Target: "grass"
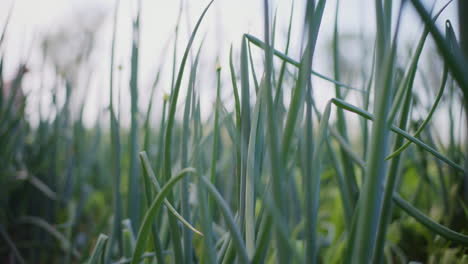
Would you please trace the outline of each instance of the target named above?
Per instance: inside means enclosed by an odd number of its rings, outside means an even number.
[[[178,39],[181,14],[176,25],[172,55],[171,92],[163,98],[156,98],[165,63],[160,64],[151,89],[150,103],[144,112],[139,104],[139,40],[141,5],[139,1],[133,24],[130,73],[130,128],[121,125],[121,105],[115,103],[118,91],[115,55],[119,1],[115,5],[110,59],[108,128],[97,123],[94,128],[85,128],[82,121],[83,105],[77,118],[72,118],[70,101],[73,96],[72,83],[64,76],[57,76],[65,85],[52,89],[54,115],[43,116],[37,127],[31,126],[25,113],[27,98],[16,101],[25,72],[18,72],[11,85],[12,96],[4,97],[7,84],[0,75],[0,157],[4,165],[0,167],[1,193],[0,236],[5,242],[0,248],[0,260],[9,263],[237,263],[405,263],[412,261],[427,263],[468,263],[468,207],[465,201],[467,172],[465,140],[452,129],[448,135],[440,135],[434,117],[437,112],[449,111],[449,123],[466,123],[468,68],[451,22],[446,20],[445,37],[433,23],[451,1],[433,15],[417,0],[397,2],[375,0],[376,33],[371,45],[374,52],[371,67],[363,59],[356,67],[365,74],[349,77],[342,56],[346,41],[340,32],[339,23],[343,11],[337,1],[330,52],[333,69],[331,77],[313,70],[322,23],[327,0],[308,1],[304,10],[301,39],[293,39],[294,17],[298,11],[292,2],[284,52],[278,49],[278,19],[270,0],[263,2],[263,39],[251,34],[239,35],[240,47],[231,46],[228,65],[219,65],[209,70],[215,81],[212,113],[207,119],[201,118],[201,84],[197,77],[207,52],[202,41],[199,47],[194,48],[200,29],[206,26],[204,18],[218,2],[211,1],[203,8],[186,44]],[[399,36],[406,26],[400,16],[412,7],[426,26],[408,59],[399,55],[403,49]],[[321,88],[314,78],[320,78],[334,87],[335,96],[320,110],[316,91]],[[441,78],[435,83],[423,75],[431,68],[423,63],[424,50],[443,64],[442,71],[430,73]],[[290,56],[291,43],[302,44],[298,60]],[[162,112],[161,122],[155,128],[151,122],[154,111]],[[434,98],[422,99],[421,91],[436,90]],[[350,116],[359,117],[360,127],[352,126]],[[439,53],[427,46],[428,39],[434,40]],[[0,49],[9,33],[4,29],[0,41]],[[176,56],[179,45],[185,46],[181,59]],[[57,95],[62,87],[67,92],[64,98]],[[229,81],[224,83],[223,74],[229,75]],[[354,94],[360,101],[351,101]]]

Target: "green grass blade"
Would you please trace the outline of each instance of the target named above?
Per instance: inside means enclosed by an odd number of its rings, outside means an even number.
[[[439,91],[433,104],[429,112],[424,120],[414,134],[413,137],[418,137],[423,130],[429,122],[438,106],[444,92],[446,84],[448,77],[448,70],[447,66],[444,66],[444,70],[441,83],[439,90]],[[387,157],[387,160],[391,159],[398,155],[403,151],[409,146],[410,146],[411,142],[408,142],[396,150]],[[453,30],[451,26],[449,21],[446,26],[448,31],[449,30]]]
[[[377,239],[373,258],[373,262],[378,263],[383,263],[384,248],[387,230],[391,220],[392,212],[392,197],[397,185],[399,181],[400,169],[400,156],[391,161],[387,176],[385,187],[383,200],[380,215]],[[418,46],[404,77],[401,82],[402,87],[399,91],[403,91],[406,95],[401,113],[401,117],[399,123],[399,128],[406,130],[411,113],[410,112],[413,100],[412,96],[413,88],[413,83],[416,70],[416,66],[424,44],[428,31],[426,29],[420,39]],[[395,149],[399,149],[404,144],[404,139],[401,135],[397,135],[394,147]],[[441,90],[445,85],[447,75],[447,71],[445,68]],[[389,122],[392,123],[394,118],[393,113],[390,113]],[[399,99],[397,94],[397,100],[402,100],[403,96]],[[434,107],[429,115],[432,115]],[[394,106],[399,104],[395,102]]]
[[[468,70],[466,61],[464,60],[460,50],[458,49],[452,52],[452,48],[445,40],[442,34],[435,25],[431,18],[429,13],[426,10],[420,0],[411,0],[411,1],[417,12],[428,28],[438,48],[441,52],[453,76],[456,80],[464,95],[465,102],[468,102]]]
[[[414,218],[428,229],[450,241],[456,242],[461,245],[468,246],[468,236],[461,234],[450,229],[434,221],[422,213],[399,195],[394,193],[393,201],[402,209],[408,214]]]
[[[255,194],[256,189],[255,186],[256,179],[260,177],[259,163],[261,163],[257,154],[260,147],[257,142],[262,142],[262,139],[257,140],[261,135],[263,128],[263,123],[261,116],[262,99],[261,97],[256,100],[253,112],[251,129],[249,139],[249,143],[246,156],[247,156],[245,178],[245,207],[244,211],[245,219],[239,219],[245,223],[245,237],[247,250],[249,258],[252,259],[255,252],[255,202],[256,201]],[[261,94],[265,86],[261,84],[259,93]]]
[[[263,263],[265,262],[265,258],[266,252],[271,242],[271,238],[272,234],[271,230],[272,224],[272,217],[269,215],[265,215],[264,219],[263,219],[260,227],[260,231],[258,236],[257,241],[255,253],[252,259],[252,263],[255,264],[259,263]]]
[[[211,183],[215,184],[216,171],[217,151],[218,145],[219,123],[220,100],[221,76],[221,67],[217,65],[217,79],[216,100],[214,112],[215,115],[214,120],[213,139],[212,150],[212,154],[210,172],[210,179]]]
[[[344,170],[344,174],[347,191],[352,194],[356,193],[358,188],[357,183],[356,177],[351,159],[346,151],[340,146],[340,154],[343,165]],[[334,79],[339,82],[341,78],[340,63],[339,41],[338,18],[338,13],[340,2],[337,0],[335,14],[335,19],[333,37],[333,55],[334,75]],[[347,130],[346,120],[342,109],[337,109],[337,129],[342,138],[345,142],[349,142]],[[343,96],[341,90],[341,86],[335,83],[335,92],[336,98],[343,99]],[[351,202],[353,209],[356,202],[357,197],[353,194]]]
[[[402,80],[400,82],[399,88],[397,89],[397,93],[389,115],[389,122],[392,123],[403,101],[403,95],[407,94],[406,90],[412,90],[415,76],[419,59],[421,54],[427,37],[429,33],[428,27],[426,26],[419,40],[415,51],[408,65]],[[436,21],[439,16],[451,2],[450,0],[447,4],[442,7],[438,13],[434,16],[433,21]]]
[[[231,78],[235,103],[236,121],[236,126],[239,130],[239,134],[240,134],[241,122],[241,106],[239,96],[238,88],[236,79],[236,75],[232,58],[232,45],[230,49],[229,61]]]
[[[145,192],[146,208],[145,209],[149,208],[153,199],[153,194],[151,189],[150,180],[151,182],[150,175],[151,173],[155,180],[155,177],[146,154],[146,152],[140,152],[140,160],[143,170],[143,175]],[[163,250],[162,244],[158,235],[158,230],[153,220],[153,224],[151,228],[152,240],[153,245],[156,253],[156,257],[159,263],[165,263],[162,250]]]
[[[147,108],[145,121],[144,124],[145,131],[144,144],[143,143],[144,149],[148,150],[150,146],[152,133],[151,132],[151,127],[150,122],[152,110],[153,108],[154,96],[156,89],[157,85],[159,81],[161,69],[159,69],[157,73],[151,89],[148,106]]]
[[[286,61],[283,60],[280,70],[277,84],[276,85],[276,92],[274,101],[275,103],[275,108],[279,110],[280,110],[280,107],[283,107],[283,100],[282,85],[283,83],[286,70],[286,65],[287,67]],[[285,50],[285,54],[287,57],[289,50],[291,37],[292,27],[292,23],[294,7],[294,1],[292,1],[291,4],[291,8],[289,20],[289,24],[287,33]]]
[[[361,158],[359,154],[354,151],[352,146],[346,141],[334,127],[330,127],[330,132],[331,134],[336,140],[339,144],[341,148],[351,160],[355,163],[361,168],[365,168],[366,163],[363,158]],[[355,195],[357,191],[357,189],[349,188],[348,189],[350,193],[351,194]],[[349,187],[350,187],[350,183],[346,183]]]
[[[88,262],[88,264],[104,264],[104,260],[105,250],[107,244],[108,238],[109,237],[103,234],[100,234],[97,241],[92,254]]]
[[[235,223],[234,217],[233,217],[231,211],[230,213],[229,207],[222,197],[220,193],[216,189],[216,188],[209,180],[204,177],[200,176],[201,179],[207,188],[208,191],[212,196],[217,203],[220,208],[231,234],[231,236],[237,249],[239,254],[238,256],[242,263],[250,263],[250,261],[240,232]]]
[[[179,27],[182,15],[182,9],[183,7],[181,3],[176,23],[176,26],[174,32],[174,40],[172,61],[171,78],[171,97],[175,87],[174,85],[176,80],[177,58],[177,54],[179,41]]]
[[[375,242],[379,232],[378,227],[379,215],[382,205],[383,196],[380,188],[385,182],[387,170],[385,159],[390,143],[390,138],[388,118],[392,102],[394,71],[396,54],[397,40],[399,29],[401,13],[401,5],[399,10],[397,23],[392,44],[390,37],[391,35],[391,30],[385,30],[385,21],[391,21],[391,17],[385,17],[382,8],[382,1],[376,0],[377,34],[377,65],[376,69],[377,73],[375,83],[375,121],[372,128],[369,150],[369,158],[358,202],[360,206],[357,217],[355,235],[348,240],[353,244],[347,245],[353,249],[351,253],[351,262],[358,263],[367,263],[371,261],[372,255],[375,249]]]
[[[315,143],[307,148],[313,148],[306,153],[313,151],[313,154],[308,156],[312,158],[312,162],[308,162],[307,168],[307,172],[305,181],[305,185],[310,185],[305,190],[309,191],[309,193],[305,193],[306,207],[305,219],[307,223],[305,230],[309,238],[306,239],[306,250],[311,252],[306,252],[306,262],[310,263],[314,263],[318,262],[318,250],[319,246],[318,231],[318,211],[320,203],[320,182],[323,153],[323,146],[326,141],[327,135],[328,120],[329,120],[331,108],[331,103],[328,103],[325,109],[321,120],[317,137]],[[312,138],[311,111],[313,110],[309,109],[309,120],[306,124],[308,132],[306,136]],[[307,225],[312,229],[307,232],[308,228]],[[307,241],[309,239],[312,241]]]
[[[447,67],[444,67],[444,71],[442,79],[442,82],[435,100],[428,114],[424,120],[418,128],[414,134],[413,137],[418,137],[424,129],[431,119],[442,97],[443,93],[445,89],[446,83],[448,76],[448,71]],[[407,142],[399,148],[389,155],[388,155],[386,159],[389,160],[394,158],[402,153],[405,149],[411,145],[411,142]]]
[[[311,70],[311,74],[337,85],[338,85],[344,88],[356,91],[363,93],[367,92],[361,89],[352,87],[348,85],[337,81],[332,78],[326,76],[313,70]],[[297,61],[293,59],[281,52],[275,49],[274,51],[274,55],[278,57],[296,67],[300,67],[300,62]],[[252,43],[258,47],[262,48],[263,50],[265,47],[265,43],[259,39],[254,36],[249,34],[245,34],[244,36]]]
[[[374,47],[372,59],[372,63],[370,71],[370,75],[367,81],[366,88],[365,87],[366,93],[362,93],[363,108],[366,112],[367,111],[369,110],[370,100],[370,92],[374,81],[375,73],[375,65],[376,61],[375,56],[376,56],[375,45]],[[363,157],[366,158],[368,157],[369,133],[368,123],[366,120],[362,120],[362,124],[363,152]]]
[[[164,138],[165,136],[166,120],[167,104],[168,106],[169,95],[165,94],[163,97],[162,115],[159,127],[158,144],[158,150],[156,159],[155,170],[158,174],[159,179],[162,179],[163,167],[164,152],[165,144]]]
[[[390,223],[392,214],[392,200],[391,198],[399,181],[400,171],[400,157],[392,160],[390,164],[386,179],[382,204],[379,214],[380,214],[377,236],[373,254],[373,263],[383,263],[384,248],[388,227]],[[411,112],[410,112],[412,104],[412,88],[406,88],[406,96],[401,113],[401,117],[399,123],[399,127],[404,130],[407,128]],[[403,136],[397,135],[393,148],[397,148],[403,144]],[[412,83],[408,84],[412,86]]]
[[[124,256],[130,258],[135,248],[136,240],[135,236],[130,219],[126,219],[122,221],[123,231],[123,236],[124,252]]]
[[[312,162],[305,161],[304,184],[304,219],[307,224],[305,226],[305,263],[316,263],[318,260],[318,212],[320,201],[320,178],[321,174],[320,170],[322,153],[318,152],[322,150],[323,143],[330,114],[330,103],[326,108],[324,115],[324,122],[320,125],[319,134],[317,138],[318,142],[313,142],[314,137],[312,116],[313,106],[313,96],[311,76],[312,63],[321,22],[326,1],[320,0],[315,7],[313,2],[308,2],[306,13],[306,24],[304,33],[307,44],[304,54],[301,60],[300,72],[298,85],[302,89],[306,89],[306,121],[305,144],[304,148],[307,159],[312,159]]]
[[[156,189],[158,193],[162,190],[153,171],[150,164],[148,156],[147,155],[144,151],[140,153],[140,158],[145,174],[153,184]],[[188,220],[184,219],[184,217],[180,215],[167,199],[164,199],[164,205],[166,206],[170,213],[171,213],[184,225],[195,233],[201,236],[203,236],[203,234],[190,224]]]
[[[221,264],[226,264],[233,263],[235,259],[235,250],[234,243],[231,238],[231,240],[229,240],[227,248],[225,253],[220,260],[222,260]]]
[[[123,232],[123,257],[127,258],[131,258],[133,250],[134,250],[134,244],[132,247],[132,236],[129,230],[128,229],[124,229]]]
[[[351,203],[351,194],[349,193],[345,183],[344,174],[341,167],[339,163],[338,157],[333,149],[329,139],[327,139],[327,143],[328,151],[330,155],[333,166],[336,172],[337,181],[339,186],[345,219],[352,219],[352,215],[353,209]],[[347,230],[351,230],[351,223],[349,220],[345,220],[345,225]]]
[[[169,113],[168,118],[166,132],[166,142],[170,143],[166,145],[164,155],[164,161],[165,165],[164,168],[165,174],[166,179],[169,179],[171,175],[170,156],[171,158],[171,147],[170,147],[172,136],[172,129],[174,124],[176,107],[181,84],[185,66],[188,56],[189,52],[199,27],[203,18],[214,0],[212,0],[207,6],[202,13],[192,33],[188,43],[185,50],[179,69],[176,82],[174,86],[173,94],[171,93]]]
[[[165,176],[166,180],[171,178],[171,147],[172,131],[174,124],[175,118],[175,114],[177,103],[179,93],[184,71],[184,69],[189,53],[190,49],[192,45],[197,32],[203,18],[214,0],[212,0],[207,6],[202,13],[192,33],[188,43],[185,50],[179,69],[176,82],[174,86],[173,92],[171,94],[168,118],[167,122],[166,133],[166,145],[164,155],[164,168]]]
[[[138,74],[139,52],[140,17],[141,5],[141,0],[138,3],[138,11],[137,16],[133,24],[133,35],[131,59],[130,91],[131,93],[131,118],[130,143],[130,153],[129,151],[130,168],[128,182],[128,194],[129,198],[127,211],[132,224],[135,230],[139,229],[141,209],[141,192],[139,182],[140,177],[139,175],[138,154],[139,148],[138,117],[139,113],[138,108]]]
[[[388,128],[398,134],[427,151],[442,161],[446,163],[455,169],[461,172],[465,171],[463,167],[442,154],[425,143],[417,138],[413,137],[407,132],[393,125]],[[348,111],[359,115],[369,120],[374,121],[375,117],[370,113],[352,105],[344,101],[334,98],[332,100],[335,105],[344,109]]]
[[[221,67],[218,63],[216,70],[217,76],[216,99],[214,110],[214,124],[213,133],[212,140],[213,138],[212,147],[211,159],[210,170],[210,180],[213,185],[216,181],[216,163],[218,159],[218,149],[219,123],[220,101],[221,78]],[[208,198],[208,210],[212,211],[213,207],[212,200]],[[213,213],[211,216],[215,215]]]
[[[287,157],[289,151],[291,147],[291,143],[293,138],[294,131],[299,114],[299,110],[303,107],[304,103],[304,95],[305,91],[304,86],[302,86],[298,83],[293,91],[289,107],[289,110],[287,114],[285,126],[282,139],[282,151],[281,151],[283,158]],[[299,74],[301,74],[302,69],[301,69]]]
[[[258,94],[260,86],[258,81],[254,63],[252,53],[250,42],[247,43],[248,48],[249,62],[251,67],[252,77],[256,94]]]
[[[164,172],[165,182],[171,179],[171,171],[172,167],[171,162],[171,157],[173,129],[178,98],[182,81],[185,66],[190,50],[199,27],[206,13],[213,2],[211,0],[202,13],[195,26],[191,34],[189,41],[186,46],[178,72],[176,81],[174,85],[170,100],[169,111],[165,135],[164,160],[163,170]],[[169,216],[172,241],[176,262],[183,262],[183,254],[180,242],[180,236],[177,223],[171,216]],[[168,201],[172,201],[172,194],[170,192]]]
[[[241,166],[241,171],[240,171],[238,184],[239,188],[239,202],[238,206],[240,223],[240,228],[243,233],[244,229],[245,209],[246,187],[246,176],[248,153],[249,140],[251,121],[250,96],[249,69],[248,54],[246,40],[243,36],[241,46],[241,56],[240,60],[241,74],[241,133],[240,144]]]
[[[191,108],[191,104],[193,100],[196,77],[197,73],[197,69],[201,51],[202,45],[200,47],[196,55],[195,60],[192,64],[189,80],[188,89],[185,102],[182,129],[181,159],[181,164],[183,168],[189,166],[188,153],[189,152],[188,148],[190,137],[190,127],[189,127]],[[186,178],[182,180],[181,199],[181,205],[182,219],[185,218],[190,221],[191,217],[190,215],[189,196],[189,184]],[[184,228],[182,234],[183,238],[184,254],[185,263],[189,264],[192,263],[193,247],[192,243],[193,237],[190,228]]]
[[[269,13],[270,15],[269,0],[264,0],[264,33],[266,46],[265,51],[265,92],[261,95],[265,97],[266,109],[266,126],[268,130],[267,137],[267,141],[269,146],[269,150],[271,167],[271,176],[273,199],[273,204],[278,208],[281,213],[284,213],[286,208],[285,200],[282,199],[282,180],[281,176],[284,175],[284,169],[279,151],[278,142],[278,126],[277,126],[275,109],[273,107],[273,100],[272,96],[273,88],[272,83],[273,61],[273,51],[270,45],[270,22]],[[276,239],[277,261],[281,263],[285,263],[290,260],[290,253],[286,249],[287,241],[282,240],[279,233],[281,231],[277,228],[275,229]]]
[[[213,220],[209,206],[206,188],[202,181],[201,177],[197,177],[197,190],[198,204],[200,225],[202,231],[205,235],[203,241],[202,240],[203,250],[201,256],[200,255],[201,262],[206,263],[212,264],[216,263],[216,257],[214,245],[214,237],[212,225]],[[198,166],[201,171],[202,164],[199,149],[197,146],[197,150],[194,163],[195,162]]]
[[[138,264],[139,260],[143,253],[146,247],[146,244],[154,218],[158,210],[161,206],[164,200],[169,193],[177,182],[191,173],[195,173],[195,170],[191,168],[187,168],[182,170],[176,175],[169,180],[163,187],[152,202],[150,207],[146,212],[139,231],[137,236],[135,248],[132,257],[132,264]]]
[[[232,47],[231,45],[229,57],[229,62],[231,78],[233,89],[236,117],[236,125],[235,123],[236,129],[235,136],[233,140],[235,147],[236,152],[235,163],[236,164],[234,181],[236,186],[233,192],[236,197],[240,197],[237,192],[241,193],[240,192],[240,183],[242,168],[242,158],[241,149],[242,149],[241,145],[242,125],[242,112],[241,103],[239,95],[239,91],[237,83],[233,60],[232,55]]]
[[[112,170],[114,177],[113,197],[114,203],[114,214],[113,229],[109,244],[109,248],[112,249],[115,240],[117,243],[119,257],[123,255],[123,249],[122,232],[120,227],[122,220],[122,200],[120,191],[121,179],[121,168],[120,164],[121,162],[119,126],[116,118],[113,100],[114,94],[114,78],[115,56],[115,47],[117,28],[118,8],[121,0],[118,0],[115,4],[113,23],[113,29],[111,47],[111,57],[110,68],[109,85],[110,93],[109,98],[110,102],[110,106],[111,142],[112,140],[111,148],[112,154],[111,156],[113,165]],[[107,259],[109,259],[111,250],[108,250],[108,255]]]

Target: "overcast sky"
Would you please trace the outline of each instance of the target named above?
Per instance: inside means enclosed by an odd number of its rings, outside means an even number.
[[[104,107],[108,105],[108,92],[112,19],[116,0],[0,0],[0,28],[3,28],[10,7],[14,2],[13,11],[6,38],[6,44],[2,51],[6,58],[6,76],[11,78],[21,60],[29,56],[28,65],[32,72],[25,81],[24,88],[30,95],[31,105],[28,105],[28,112],[33,120],[37,113],[37,104],[41,100],[44,113],[51,102],[50,94],[40,90],[40,78],[43,68],[40,44],[44,38],[55,38],[61,34],[69,34],[76,37],[83,31],[97,31],[93,52],[85,71],[76,81],[77,98],[86,98],[85,117],[87,124],[92,124]],[[238,55],[240,48],[240,41],[243,33],[250,33],[263,39],[263,0],[216,0],[203,21],[192,50],[197,50],[204,37],[204,42],[200,64],[198,89],[201,89],[205,117],[208,116],[214,99],[215,75],[215,61],[218,56],[223,69],[224,98],[231,98],[231,89],[228,64],[229,47],[233,44],[234,56]],[[163,64],[163,77],[155,97],[155,121],[160,115],[162,94],[170,90],[171,65],[174,30],[180,7],[182,1],[150,0],[142,0],[139,77],[140,110],[145,111],[149,98],[149,90],[159,65]],[[128,78],[132,34],[131,21],[135,13],[137,1],[120,0],[117,28],[116,63],[122,66],[122,71],[116,75],[115,81],[122,84],[122,115],[124,122],[129,111],[128,94]],[[355,36],[361,32],[369,39],[373,38],[375,30],[374,0],[341,0],[339,12],[339,29],[341,34],[348,36]],[[329,50],[334,24],[336,1],[331,0],[327,2],[319,37],[313,69],[331,76],[332,65]],[[188,35],[209,0],[182,0],[183,6],[179,39],[179,60],[186,44]],[[415,41],[422,32],[422,24],[409,4],[405,9],[402,24],[401,38],[403,47],[414,47]],[[277,48],[283,50],[291,5],[291,0],[272,1],[272,6],[277,12],[278,19]],[[299,46],[304,1],[296,0],[294,6],[294,17],[291,56],[298,59]],[[70,58],[82,49],[81,42],[77,41],[55,49],[53,56],[66,72]],[[323,107],[326,101],[334,95],[333,86],[314,77],[315,96],[319,107]],[[450,19],[457,30],[456,3],[452,3],[437,21],[441,28],[446,19]],[[344,45],[341,49],[342,55],[352,60],[363,56],[362,52],[352,45]],[[436,4],[436,11],[447,2],[438,0]],[[261,62],[262,54],[257,52],[256,61]],[[226,99],[226,103],[229,107],[231,99]],[[433,1],[425,1],[429,7]],[[91,80],[82,77],[91,75]],[[53,77],[49,77],[49,82],[53,82]],[[361,85],[358,81],[352,85]]]

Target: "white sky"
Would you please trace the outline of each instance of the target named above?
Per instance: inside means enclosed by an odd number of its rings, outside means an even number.
[[[2,51],[6,58],[6,76],[12,76],[19,62],[30,53],[28,64],[31,71],[22,88],[30,95],[31,104],[27,108],[31,119],[37,119],[37,103],[42,102],[42,112],[47,112],[51,102],[50,93],[40,90],[41,76],[46,76],[44,83],[49,92],[53,79],[50,69],[43,75],[40,43],[44,36],[56,36],[57,32],[66,32],[78,37],[81,31],[76,28],[88,30],[98,29],[95,42],[95,48],[88,66],[75,85],[77,102],[86,101],[85,122],[90,125],[94,123],[99,112],[108,105],[108,90],[113,8],[116,0],[0,0],[0,27],[2,29],[10,7],[14,2],[13,13],[7,33],[6,44]],[[228,58],[230,45],[233,45],[235,58],[239,55],[241,35],[248,32],[263,39],[263,0],[215,0],[202,23],[192,50],[197,51],[203,37],[205,37],[199,69],[198,87],[201,91],[204,114],[207,118],[214,100],[215,80],[215,60],[219,56],[222,68],[224,88],[223,95],[226,105],[232,105],[231,98],[232,90],[230,82]],[[156,121],[160,115],[162,100],[162,91],[169,92],[170,84],[174,30],[181,1],[142,0],[142,11],[139,73],[140,111],[145,112],[149,97],[150,88],[159,65],[163,64],[163,78],[157,88],[153,113]],[[115,83],[121,83],[122,106],[121,110],[124,123],[128,121],[129,105],[128,79],[130,63],[130,48],[132,36],[131,20],[136,8],[136,0],[120,0],[117,28],[116,63],[123,66],[121,73],[116,72]],[[373,0],[341,0],[339,14],[339,27],[341,34],[354,35],[362,31],[367,38],[373,39],[375,21]],[[328,0],[321,27],[314,63],[314,69],[332,77],[332,61],[329,51],[333,29],[336,0]],[[189,34],[200,14],[209,1],[205,0],[182,0],[184,4],[179,39],[178,56],[179,62]],[[403,47],[414,47],[416,40],[422,32],[422,25],[414,11],[412,6],[408,5],[405,9],[402,24]],[[278,29],[276,47],[283,51],[285,34],[287,30],[291,0],[272,1],[272,5],[278,12]],[[292,57],[298,58],[299,44],[304,1],[296,0],[291,49]],[[322,108],[328,99],[334,95],[334,88],[328,83],[315,78],[314,83],[317,104]],[[80,47],[74,49],[67,45],[67,48],[56,47],[54,55],[63,68],[67,69],[67,58],[71,57]],[[456,13],[456,3],[452,3],[437,21],[441,27],[447,18],[452,21],[454,28],[458,29]],[[340,52],[349,60],[360,58],[363,53],[354,45],[343,45]],[[436,4],[436,10],[447,2],[438,0]],[[261,62],[263,56],[257,52],[255,61]],[[182,90],[178,102],[183,102],[185,94]],[[188,66],[183,79],[188,79],[189,70]],[[88,86],[86,77],[91,73],[92,77]],[[78,45],[81,42],[72,42],[71,47]],[[257,74],[261,75],[260,68],[256,68]],[[165,47],[169,38],[170,45]],[[427,0],[428,6],[433,1]],[[362,83],[351,83],[356,86]],[[237,66],[238,59],[234,59]]]

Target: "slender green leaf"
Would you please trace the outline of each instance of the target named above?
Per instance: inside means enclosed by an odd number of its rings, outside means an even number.
[[[435,233],[447,239],[447,240],[455,242],[468,247],[468,236],[456,232],[446,227],[435,222],[431,219],[422,213],[405,200],[400,196],[398,194],[394,194],[393,199],[394,202],[407,213],[430,230]]]
[[[107,244],[108,238],[109,237],[103,234],[100,234],[97,241],[92,254],[88,262],[88,264],[104,264],[104,257],[105,249]]]
[[[190,174],[195,172],[195,170],[191,168],[187,168],[182,170],[176,175],[169,180],[163,187],[152,202],[144,217],[139,231],[137,236],[135,248],[132,257],[132,264],[137,264],[145,249],[147,240],[153,220],[158,210],[162,204],[164,200],[168,194],[172,189],[176,183],[184,177]]]
[[[221,195],[210,181],[204,177],[201,176],[202,181],[206,186],[209,193],[210,193],[221,209],[229,229],[235,245],[239,253],[239,257],[243,263],[250,263],[250,262],[241,234],[239,230],[236,226],[234,218],[231,213],[227,204],[224,200]]]

